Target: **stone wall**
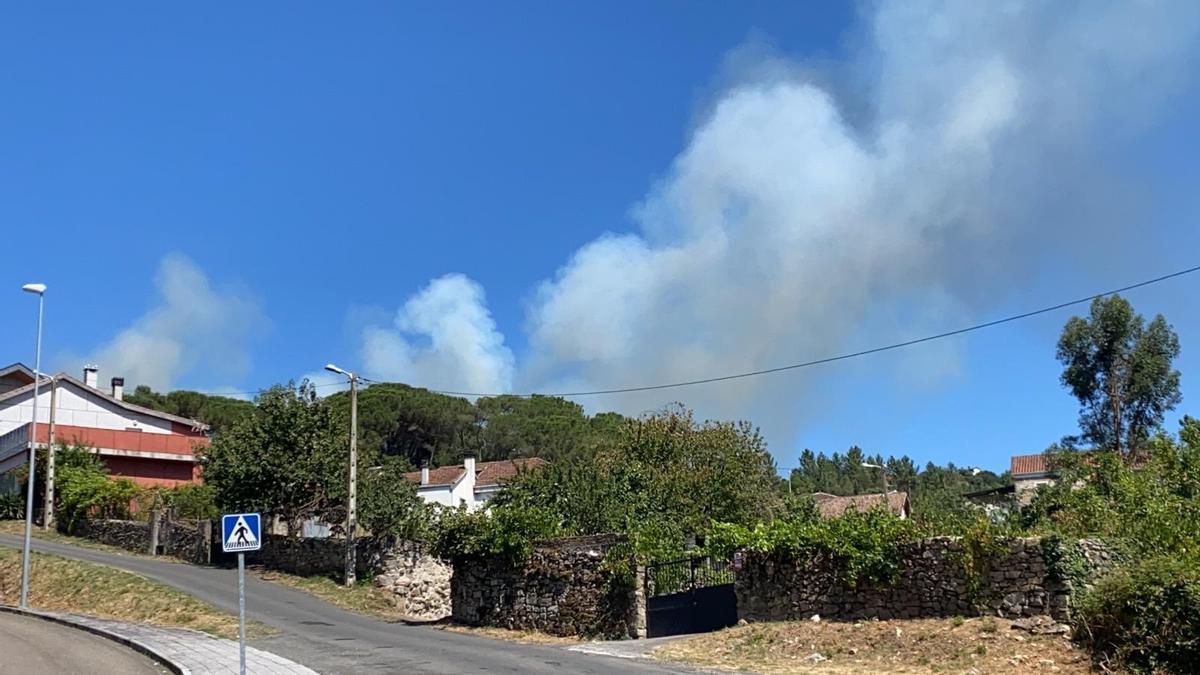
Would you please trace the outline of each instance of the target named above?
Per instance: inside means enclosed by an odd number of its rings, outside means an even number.
[[[212,521],[181,520],[175,521],[163,519],[159,522],[157,542],[157,553],[174,557],[195,564],[209,564],[212,560]]]
[[[412,542],[400,541],[390,548],[384,550],[377,564],[377,571],[374,581],[376,586],[388,591],[398,610],[411,619],[430,621],[443,619],[451,615],[451,580],[453,569],[449,563],[425,553],[422,547]]]
[[[739,618],[749,620],[802,620],[814,615],[840,620],[943,617],[961,615],[998,615],[1008,617],[1047,615],[1063,621],[1069,614],[1072,583],[1052,563],[1065,557],[1061,547],[1075,547],[1066,554],[1078,556],[1084,563],[1083,578],[1090,578],[1101,572],[1112,558],[1103,543],[1093,540],[1078,543],[1044,542],[1036,538],[1004,541],[1004,551],[990,561],[984,576],[970,580],[962,563],[963,550],[960,540],[942,537],[903,545],[898,553],[903,567],[899,582],[895,586],[852,588],[837,578],[837,564],[823,556],[799,559],[744,552],[736,579]]]
[[[538,544],[527,561],[519,566],[502,559],[470,559],[455,561],[451,585],[452,615],[454,620],[470,625],[494,626],[520,630],[535,630],[554,635],[593,635],[611,637],[636,636],[638,623],[636,594],[633,582],[614,577],[603,564],[610,549],[623,539],[613,536],[571,538]]]
[[[356,538],[356,575],[361,579],[373,577],[376,586],[390,591],[397,607],[411,619],[423,621],[440,620],[450,615],[450,578],[453,570],[449,564],[425,553],[421,546],[413,542],[368,536]],[[260,551],[245,554],[247,563],[302,576],[324,575],[340,578],[345,570],[345,540],[338,538],[292,538],[282,535],[267,534]],[[220,553],[219,531],[213,544],[214,558],[218,564],[233,564],[234,554]]]
[[[144,554],[151,554],[151,526],[148,522],[121,520],[81,520],[75,527],[71,534],[109,545]]]

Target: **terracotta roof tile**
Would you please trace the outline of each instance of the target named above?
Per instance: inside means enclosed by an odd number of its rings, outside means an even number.
[[[1026,474],[1046,473],[1048,469],[1047,457],[1043,454],[1037,454],[1035,455],[1027,455],[1013,456],[1011,459],[1011,472],[1014,476]]]
[[[880,493],[840,497],[829,495],[825,493],[817,493],[814,497],[818,511],[823,518],[831,518],[841,516],[853,506],[859,511],[864,511],[881,506],[883,502],[883,495]],[[907,513],[908,496],[906,492],[889,492],[887,496],[888,509],[893,513],[898,514]]]
[[[533,469],[546,465],[548,461],[535,457],[526,459],[518,459],[476,463],[476,487],[488,487],[496,485],[514,476],[524,468]],[[454,484],[464,475],[464,466],[457,465],[434,468],[430,468],[428,486],[442,486]],[[420,483],[421,471],[404,473],[404,478],[411,482]]]
[[[478,463],[476,483],[477,487],[483,487],[496,485],[515,476],[522,470],[532,470],[545,465],[549,462],[541,458],[536,457],[532,458]]]

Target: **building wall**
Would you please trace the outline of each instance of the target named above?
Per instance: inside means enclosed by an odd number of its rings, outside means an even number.
[[[112,477],[128,478],[141,487],[173,487],[184,483],[198,482],[198,465],[193,462],[176,461],[131,457],[101,456],[102,460],[108,468]]]
[[[1029,504],[1033,497],[1037,488],[1043,485],[1050,485],[1055,483],[1055,478],[1047,476],[1039,476],[1030,478],[1022,478],[1014,477],[1013,481],[1015,494],[1019,503],[1024,504]]]
[[[70,383],[61,382],[57,385],[56,408],[56,424],[99,429],[122,430],[137,429],[144,433],[169,434],[177,431],[170,421],[128,410],[96,394],[91,394]],[[23,424],[32,421],[33,407],[33,396],[31,391],[4,403],[0,411],[0,434],[6,433]],[[41,423],[49,422],[50,386],[46,385],[39,390],[38,403],[38,416]]]
[[[418,487],[417,493],[425,502],[456,508],[463,504],[470,510],[475,510],[484,500],[477,502],[477,495],[475,494],[473,477],[465,475],[452,485],[445,485]]]

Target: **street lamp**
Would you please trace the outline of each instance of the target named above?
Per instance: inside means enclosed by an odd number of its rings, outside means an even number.
[[[38,312],[34,375],[33,408],[31,431],[29,443],[27,490],[20,598],[19,605],[23,610],[28,607],[28,595],[34,496],[34,485],[36,465],[36,451],[38,412],[38,400],[40,393],[40,363],[45,285],[38,283],[31,283],[23,286],[22,291],[38,295]]]
[[[347,377],[350,387],[351,408],[348,493],[347,504],[346,540],[344,584],[347,588],[353,586],[356,578],[355,561],[355,532],[357,524],[356,509],[357,455],[357,390],[358,376],[331,363],[325,366],[325,370]]]
[[[883,482],[883,493],[885,506],[887,503],[888,488],[887,481],[887,468],[881,465],[862,461],[861,466],[867,468],[880,469]]]

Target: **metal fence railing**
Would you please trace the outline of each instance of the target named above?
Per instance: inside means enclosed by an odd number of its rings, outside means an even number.
[[[661,596],[704,588],[734,583],[734,569],[730,562],[704,557],[684,559],[648,565],[646,569],[645,584],[647,597]]]

